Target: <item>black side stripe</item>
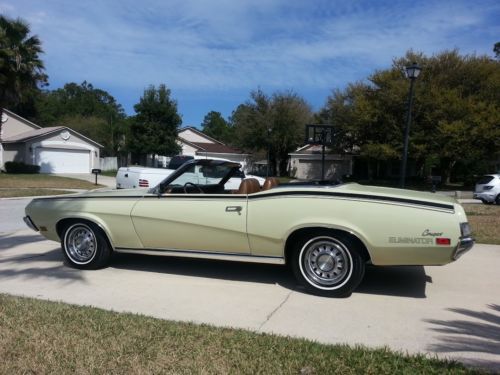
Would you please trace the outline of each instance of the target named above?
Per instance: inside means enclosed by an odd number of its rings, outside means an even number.
[[[281,192],[277,191],[262,194],[248,195],[249,200],[255,200],[264,199],[281,196],[306,196],[331,197],[351,199],[368,200],[399,203],[450,210],[455,210],[453,205],[424,201],[404,198],[402,198],[364,194],[336,192],[310,191],[287,191]],[[155,195],[135,196],[114,196],[73,196],[61,197],[37,198],[43,200],[62,200],[85,199],[140,199],[144,198],[149,199],[168,199],[167,196],[159,197]],[[222,195],[178,194],[169,196],[174,199],[202,199],[215,200],[219,199],[230,200],[245,200],[247,196],[237,195],[232,194]]]
[[[392,202],[424,206],[450,210],[454,210],[454,206],[446,204],[410,199],[384,196],[352,193],[313,191],[289,191],[285,192],[273,192],[263,195],[248,195],[249,200],[254,199],[258,199],[279,196],[297,195],[302,196],[306,195],[313,196],[326,196],[342,198],[354,199],[371,200]]]

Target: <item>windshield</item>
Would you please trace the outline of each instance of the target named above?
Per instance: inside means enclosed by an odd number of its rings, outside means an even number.
[[[492,176],[487,175],[482,177],[481,178],[477,183],[478,184],[486,184],[492,181],[495,178]]]
[[[227,165],[193,165],[183,173],[169,183],[169,186],[183,186],[187,183],[198,185],[211,185],[218,184],[232,169],[232,167]]]
[[[173,193],[186,193],[195,190],[195,192],[223,192],[225,188],[229,189],[225,185],[229,178],[235,175],[241,167],[238,163],[226,161],[222,161],[207,159],[199,159],[184,164],[155,187],[149,190],[149,193],[159,194],[167,191]]]

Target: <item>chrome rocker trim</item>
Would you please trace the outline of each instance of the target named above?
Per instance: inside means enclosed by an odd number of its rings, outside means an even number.
[[[245,262],[256,263],[274,264],[281,265],[285,264],[285,259],[281,257],[260,256],[232,253],[220,253],[200,251],[192,250],[194,251],[163,249],[141,249],[119,248],[115,248],[116,253],[135,254],[165,256],[208,259]]]

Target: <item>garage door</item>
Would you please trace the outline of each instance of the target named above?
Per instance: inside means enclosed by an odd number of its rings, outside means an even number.
[[[90,152],[87,150],[59,149],[55,148],[47,148],[36,148],[36,164],[40,166],[40,173],[90,173]]]

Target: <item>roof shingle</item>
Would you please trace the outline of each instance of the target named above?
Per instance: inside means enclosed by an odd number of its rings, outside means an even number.
[[[22,142],[30,139],[33,138],[39,137],[66,128],[63,126],[57,126],[53,127],[49,127],[41,128],[22,133],[9,137],[2,139],[2,143],[9,143]]]

